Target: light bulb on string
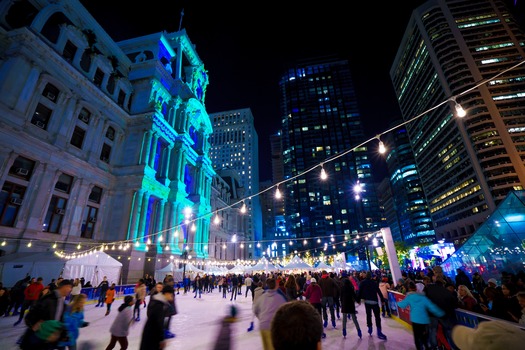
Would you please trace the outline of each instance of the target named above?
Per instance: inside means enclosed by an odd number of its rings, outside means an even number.
[[[242,214],[245,214],[247,210],[246,204],[245,204],[243,200],[242,205],[240,211]]]
[[[54,249],[58,248],[57,247],[57,243],[55,242],[52,247]]]
[[[30,241],[29,243],[28,241],[27,247],[31,247],[32,245],[32,241]]]
[[[378,150],[380,154],[385,154],[386,152],[386,148],[382,140],[380,139],[380,135],[377,135],[377,138],[379,142],[379,146],[378,144],[379,149]]]
[[[455,98],[450,99],[454,102],[455,106],[456,116],[460,118],[462,118],[466,116],[466,112],[461,105],[457,102]]]
[[[158,242],[162,242],[163,240],[163,236],[161,235],[159,235],[158,240]]]
[[[320,175],[321,180],[326,180],[327,178],[327,174],[324,168],[324,166],[325,165],[321,164],[321,169],[322,167]]]
[[[279,189],[279,185],[277,185],[275,193],[275,199],[281,199],[282,197],[282,195]]]
[[[81,249],[81,245],[82,244],[78,243],[77,248],[77,250],[80,250]]]
[[[191,227],[192,232],[195,232],[196,230],[196,226],[194,222]]]
[[[7,243],[6,240],[3,240],[1,244],[1,246],[6,246]]]
[[[220,224],[220,220],[218,212],[217,211],[214,219],[214,224],[216,225]]]
[[[148,238],[146,242],[146,245],[150,245],[152,243],[149,237]]]

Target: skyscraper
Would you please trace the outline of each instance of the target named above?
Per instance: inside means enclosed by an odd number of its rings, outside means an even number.
[[[258,196],[253,196],[259,193],[259,160],[258,137],[254,124],[254,118],[250,108],[240,109],[220,112],[210,113],[213,127],[213,134],[210,139],[211,146],[210,155],[214,169],[217,170],[230,168],[236,170],[239,174],[241,184],[244,188],[244,203],[247,206],[249,219],[250,218],[245,236],[248,241],[258,241],[262,239],[262,217],[260,199]],[[258,252],[254,243],[251,248],[250,256],[254,257],[258,256]],[[246,249],[250,249],[249,245]]]
[[[388,217],[387,224],[391,229],[393,237],[399,236],[401,240],[408,244],[429,243],[435,241],[435,234],[433,226],[418,170],[415,163],[406,128],[401,127],[389,133],[384,138],[389,150],[386,160],[389,176],[389,183],[391,191],[395,217]],[[396,220],[395,224],[392,220]]]
[[[365,139],[348,61],[333,57],[300,62],[285,73],[280,80],[283,148],[284,174],[287,181],[280,190],[285,192],[285,210],[287,230],[291,239],[300,239],[301,249],[312,249],[318,253],[322,251],[329,254],[347,250],[343,241],[364,232],[377,230],[380,226],[380,213],[373,183],[371,159],[367,145],[360,145]],[[360,185],[362,190],[359,199],[355,199],[354,185]],[[322,170],[328,175],[326,180],[319,178]]]
[[[517,66],[524,58],[525,37],[503,2],[498,0],[468,1],[431,0],[414,10],[392,66],[390,74],[405,121],[422,114],[406,126],[438,239],[443,238],[458,243],[472,234],[494,210],[509,191],[522,189],[525,182],[525,169],[522,164],[525,157],[525,97],[523,93],[525,84],[525,65]],[[467,116],[461,119],[454,115],[457,102],[467,111]]]

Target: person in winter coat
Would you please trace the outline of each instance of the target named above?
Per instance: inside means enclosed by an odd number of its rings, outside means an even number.
[[[295,300],[298,298],[299,294],[299,285],[297,284],[295,276],[291,273],[288,277],[288,278],[284,284],[286,295],[287,296],[289,300]]]
[[[381,322],[380,311],[378,300],[382,300],[384,299],[383,295],[380,290],[377,282],[372,279],[372,275],[370,271],[368,271],[364,280],[361,281],[359,285],[358,300],[364,300],[365,305],[367,325],[369,334],[372,335],[372,313],[374,314],[375,322],[377,330],[377,335],[379,339],[386,340],[387,338],[382,332]]]
[[[177,308],[175,300],[175,296],[173,299],[169,301],[169,310],[164,324],[165,338],[167,339],[176,337],[175,336],[175,334],[170,331],[170,325],[172,317],[176,315],[178,312],[177,313]],[[171,276],[165,279],[165,284],[163,285],[166,285],[174,287],[175,283],[174,278]],[[161,288],[159,292],[162,292],[162,288]]]
[[[79,329],[87,326],[89,324],[84,321],[84,306],[87,299],[87,294],[80,294],[75,296],[66,308],[65,312],[64,310],[63,321],[64,325],[67,332],[67,338],[59,342],[59,347],[63,347],[67,346],[69,350],[76,350],[76,346],[77,340],[79,336]]]
[[[303,295],[308,302],[317,310],[322,318],[322,291],[321,287],[317,284],[317,280],[313,277],[308,281],[310,282],[303,293]],[[326,335],[323,331],[322,338],[326,338]]]
[[[414,282],[410,281],[409,284],[409,291],[404,299],[397,303],[398,307],[403,308],[410,307],[410,318],[412,325],[415,345],[417,350],[422,350],[427,348],[428,340],[428,329],[430,322],[430,318],[429,314],[435,315],[437,317],[442,317],[446,313],[435,304],[423,293],[417,292],[417,287]]]
[[[391,287],[389,283],[388,282],[388,278],[384,276],[379,284],[379,288],[381,291],[383,295],[383,299],[381,307],[382,316],[385,317],[387,314],[389,318],[390,316],[391,318],[391,310],[389,305],[388,296],[388,291]]]
[[[473,287],[470,279],[463,270],[459,269],[456,269],[457,274],[455,278],[455,286],[464,285],[471,290],[473,289]]]
[[[334,328],[336,327],[335,316],[334,299],[337,294],[337,289],[338,287],[335,281],[327,272],[323,270],[320,279],[318,283],[321,288],[323,293],[322,300],[322,309],[324,322],[324,326],[326,329],[328,322],[328,314],[326,309],[328,306],[330,313],[331,323]]]
[[[111,310],[111,306],[115,299],[115,288],[116,286],[114,282],[110,287],[106,293],[105,303],[106,303],[107,310],[105,314],[105,316],[109,315],[109,314]]]
[[[254,306],[256,301],[264,291],[263,284],[260,280],[259,282],[258,280],[257,285],[254,289],[254,298],[252,302],[252,319],[250,325],[249,329],[248,327],[248,332],[253,331],[254,327],[254,319],[255,315],[253,312]]]
[[[257,299],[254,305],[254,314],[259,319],[259,323],[263,346],[263,350],[273,350],[271,338],[271,321],[277,310],[281,305],[287,302],[287,298],[278,288],[277,281],[273,278],[266,278],[266,284],[268,289],[263,292]]]
[[[343,284],[341,290],[341,308],[343,316],[343,320],[342,325],[343,328],[342,333],[345,338],[347,334],[346,327],[348,316],[351,315],[354,324],[359,338],[362,338],[362,333],[356,315],[356,310],[355,303],[361,304],[358,299],[352,283],[348,278],[344,278],[342,282]]]
[[[0,291],[0,316],[5,315],[5,313],[7,309],[10,302],[9,297],[9,295],[6,289],[5,288],[1,288]]]
[[[20,324],[24,317],[26,309],[31,309],[38,299],[39,299],[40,293],[44,288],[43,283],[43,278],[39,277],[38,279],[33,278],[31,281],[31,284],[24,289],[24,300],[20,312],[18,321],[15,322],[14,326]]]
[[[135,293],[135,306],[133,311],[133,315],[135,319],[136,322],[140,321],[140,307],[143,303],[146,297],[146,293],[147,293],[146,287],[144,279],[139,279],[134,291]]]
[[[112,350],[115,346],[117,342],[120,344],[120,350],[126,350],[128,347],[128,341],[127,337],[129,334],[129,330],[130,326],[134,321],[132,307],[135,302],[133,296],[129,295],[124,298],[124,302],[118,309],[118,314],[112,324],[110,328],[111,338],[110,342],[105,350]]]
[[[107,276],[104,276],[102,281],[100,283],[96,288],[99,292],[100,293],[99,296],[97,304],[95,307],[102,307],[104,303],[106,295],[106,293],[109,288],[109,283],[107,280]]]
[[[453,327],[457,324],[456,314],[455,310],[457,306],[458,300],[445,286],[445,282],[440,273],[436,273],[433,278],[434,282],[426,285],[424,291],[428,298],[441,309],[445,312],[445,316],[439,317],[432,315],[430,316],[429,337],[429,342],[431,347],[436,348],[438,345],[438,341],[437,337],[439,325],[441,325],[444,335],[448,343],[455,349],[451,335]]]
[[[143,330],[140,346],[140,350],[155,350],[162,349],[166,346],[164,324],[165,317],[168,315],[170,307],[170,302],[174,297],[174,288],[166,284],[163,288],[162,293],[157,293],[151,297],[147,310],[147,320]]]
[[[479,311],[475,311],[475,309],[477,305],[477,301],[472,294],[468,288],[464,285],[459,285],[458,288],[458,308],[465,309],[465,310],[478,312]]]

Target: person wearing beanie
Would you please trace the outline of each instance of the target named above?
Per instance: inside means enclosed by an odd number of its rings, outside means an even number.
[[[121,350],[126,350],[128,347],[128,338],[130,325],[134,323],[133,312],[132,306],[133,308],[135,301],[132,295],[128,295],[124,297],[123,303],[118,309],[118,314],[112,324],[110,328],[111,338],[110,342],[105,350],[112,350],[115,346],[117,342],[119,343]]]
[[[321,287],[317,283],[317,279],[313,277],[310,279],[310,283],[303,294],[305,298],[319,313],[322,318],[322,291]],[[326,338],[326,335],[323,331],[322,338]],[[344,317],[344,310],[343,315]]]

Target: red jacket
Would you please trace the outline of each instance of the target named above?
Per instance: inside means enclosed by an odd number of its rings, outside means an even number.
[[[316,283],[310,283],[307,288],[303,295],[311,304],[320,303],[321,303],[322,293],[321,287]]]
[[[43,284],[38,282],[36,282],[31,284],[25,288],[24,293],[25,300],[34,301],[38,300],[39,298],[40,293],[44,288]]]

